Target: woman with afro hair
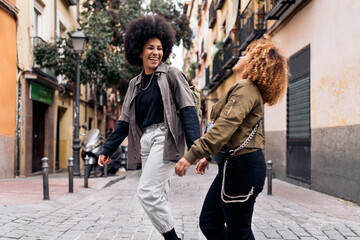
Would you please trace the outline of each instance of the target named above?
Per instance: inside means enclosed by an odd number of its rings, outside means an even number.
[[[195,173],[204,174],[211,155],[218,164],[219,171],[212,184],[206,196],[200,216],[200,228],[208,240],[222,240],[235,239],[242,240],[255,239],[251,229],[252,216],[256,197],[262,191],[266,174],[266,166],[262,151],[265,142],[261,120],[264,112],[264,104],[273,105],[283,96],[287,85],[287,62],[285,58],[267,36],[253,42],[248,46],[246,56],[240,58],[236,65],[232,68],[237,81],[212,109],[211,116],[213,126],[204,136],[194,142],[190,149],[183,158],[179,160],[175,168],[175,173],[181,176],[190,165],[200,159],[195,168]]]
[[[175,41],[175,34],[171,25],[163,17],[150,15],[136,19],[129,23],[125,35],[125,56],[129,64],[143,67],[142,73],[130,80],[122,108],[122,113],[113,132],[107,139],[97,163],[101,166],[110,162],[110,157],[128,135],[128,169],[135,169],[141,162],[142,168],[142,173],[139,181],[137,193],[142,206],[155,227],[167,240],[179,240],[174,228],[168,201],[171,177],[174,173],[174,167],[177,161],[183,156],[185,149],[185,138],[188,149],[200,135],[200,129],[198,117],[191,93],[185,74],[176,68],[168,66],[164,62],[168,59]]]

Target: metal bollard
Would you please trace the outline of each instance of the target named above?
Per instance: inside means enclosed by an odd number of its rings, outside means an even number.
[[[108,166],[106,163],[104,166],[103,172],[104,170],[104,177],[107,177],[107,172]]]
[[[41,158],[42,164],[43,182],[43,194],[44,200],[49,200],[49,171],[48,158],[46,157]]]
[[[69,181],[69,192],[72,193],[73,193],[73,173],[74,159],[71,157],[69,157],[68,160],[68,165]]]
[[[267,162],[267,175],[268,179],[267,190],[267,195],[272,195],[272,162],[273,161],[269,160]]]
[[[88,188],[88,184],[89,166],[90,168],[89,163],[89,158],[86,154],[85,161],[85,166],[84,181],[84,188]]]

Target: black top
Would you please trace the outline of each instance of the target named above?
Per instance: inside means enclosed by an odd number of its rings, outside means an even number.
[[[181,114],[186,141],[187,146],[188,150],[189,150],[194,141],[200,137],[200,133],[199,124],[193,124],[198,122],[198,117],[196,109],[194,106],[189,106],[180,110]],[[129,123],[119,120],[118,121],[114,130],[106,140],[104,147],[101,154],[107,156],[111,156],[126,137],[127,137],[129,129]]]
[[[136,117],[137,123],[141,129],[156,123],[164,122],[164,109],[160,89],[157,82],[157,76],[154,74],[150,84],[151,75],[145,75],[141,85],[142,89],[136,97],[135,102]],[[196,109],[193,105],[180,109],[180,116],[185,136],[188,149],[189,150],[194,141],[200,137],[200,129],[198,117]],[[129,123],[124,121],[118,120],[114,130],[105,141],[103,149],[100,154],[107,156],[111,156],[122,142],[128,135],[129,131]]]
[[[153,124],[164,122],[164,111],[162,99],[160,89],[157,82],[157,74],[151,74],[149,75],[143,74],[143,78],[141,82],[141,90],[137,96],[135,100],[136,120],[139,127],[143,129]]]

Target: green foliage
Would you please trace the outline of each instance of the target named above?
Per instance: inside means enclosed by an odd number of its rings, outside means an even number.
[[[175,4],[173,0],[151,0],[150,4],[146,10],[148,12],[155,13],[161,15],[170,22],[171,22],[175,30],[176,34],[176,41],[177,39],[176,45],[179,45],[182,41],[184,48],[190,49],[191,43],[190,39],[192,34],[192,31],[189,25],[189,20],[183,15],[181,11],[183,8],[183,4],[179,2]]]
[[[224,42],[222,41],[216,41],[215,43],[215,47],[219,50],[221,50],[223,48]]]
[[[86,49],[82,56],[81,75],[81,82],[95,84],[97,89],[106,89],[110,87],[119,90],[121,95],[125,95],[129,80],[139,73],[141,69],[138,67],[130,66],[126,61],[124,54],[124,36],[127,24],[135,18],[150,12],[162,15],[172,23],[175,29],[176,33],[177,44],[183,43],[185,47],[190,47],[190,37],[192,33],[187,19],[182,16],[181,11],[182,5],[178,3],[176,4],[169,0],[152,0],[145,10],[142,7],[144,0],[86,0],[83,5],[83,11],[80,16],[79,21],[82,30],[87,38],[87,44]],[[53,43],[41,43],[36,46],[34,53],[36,62],[42,68],[47,68],[54,69],[56,75],[63,75],[67,80],[75,82],[76,78],[76,57],[73,50],[71,38],[73,31],[59,38]]]
[[[196,74],[196,63],[194,62],[192,62],[189,67],[188,71],[187,72],[188,78],[192,80],[193,79],[195,78]]]

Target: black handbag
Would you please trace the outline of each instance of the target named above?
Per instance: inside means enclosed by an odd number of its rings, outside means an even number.
[[[247,138],[239,147],[233,149],[229,149],[225,144],[216,155],[212,155],[211,158],[218,164],[226,160],[230,157],[236,154],[236,152],[237,152],[243,148],[250,142],[253,137],[257,132],[258,127],[260,123],[261,119],[259,121],[254,128]],[[210,130],[214,125],[214,121],[212,121],[206,126],[205,130],[205,134],[210,131]]]

